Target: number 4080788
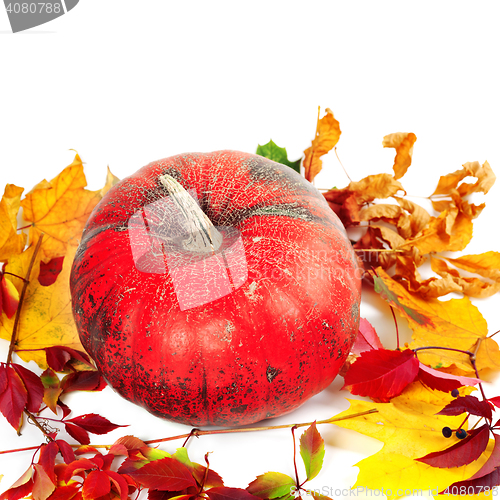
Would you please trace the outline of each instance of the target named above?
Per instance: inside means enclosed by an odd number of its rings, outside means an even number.
[[[21,3],[18,2],[14,3],[9,3],[6,7],[7,12],[11,13],[20,14],[27,14],[44,13],[51,14],[53,13],[58,14],[62,12],[62,8],[61,3],[57,2],[52,3],[32,2],[31,3],[25,2]]]

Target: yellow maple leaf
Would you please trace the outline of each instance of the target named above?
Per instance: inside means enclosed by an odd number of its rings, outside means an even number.
[[[360,471],[354,488],[362,487],[383,492],[389,499],[425,493],[436,494],[451,484],[471,477],[483,464],[492,450],[494,440],[491,441],[486,452],[476,461],[464,467],[438,469],[414,460],[435,451],[439,451],[453,444],[442,435],[442,428],[446,426],[456,428],[463,422],[463,415],[451,417],[435,414],[453,399],[449,394],[431,390],[418,382],[409,385],[401,395],[393,399],[388,403],[375,403],[367,401],[350,400],[351,407],[338,416],[343,416],[376,408],[378,412],[365,415],[355,418],[333,422],[337,426],[353,430],[381,441],[385,444],[380,451],[356,464]]]
[[[57,176],[49,182],[45,180],[38,184],[29,192],[21,203],[23,210],[23,218],[32,224],[29,233],[30,245],[35,245],[41,234],[45,233],[45,240],[41,250],[42,261],[46,262],[54,257],[63,256],[66,252],[68,244],[77,244],[85,224],[91,212],[102,197],[101,190],[91,191],[84,189],[87,184],[83,169],[83,164],[78,154],[76,154],[74,161]]]
[[[492,339],[486,339],[488,330],[486,321],[478,310],[467,297],[445,301],[429,298],[425,299],[415,294],[410,293],[399,283],[394,280],[381,268],[377,268],[375,277],[375,290],[406,318],[413,332],[412,341],[409,347],[413,349],[421,347],[434,346],[476,352],[476,363],[478,370],[486,368],[500,368],[500,353],[497,343]],[[464,374],[470,375],[474,371],[467,354],[454,351],[437,350],[419,351],[419,359],[426,364],[433,367],[448,367],[453,365]]]
[[[322,169],[322,162],[321,157],[329,152],[337,143],[340,137],[341,132],[338,121],[334,117],[333,112],[328,108],[326,108],[324,117],[320,119],[318,110],[318,116],[316,132],[315,136],[310,147],[304,151],[305,156],[303,163],[305,170],[305,177],[308,181],[312,182],[315,177]]]
[[[44,370],[47,366],[44,351],[39,349],[56,345],[63,345],[77,350],[84,351],[79,339],[77,330],[73,318],[69,285],[69,275],[76,250],[76,246],[70,246],[64,260],[63,268],[55,283],[49,286],[41,286],[37,278],[39,271],[40,255],[36,256],[29,283],[22,305],[15,349],[20,358],[26,361],[34,360]],[[21,254],[10,259],[6,270],[25,277],[34,251],[32,246]],[[15,317],[9,319],[3,314],[0,318],[0,338],[11,340]],[[12,281],[20,292],[24,283],[19,279],[12,277]]]
[[[12,184],[7,184],[4,193],[0,202],[0,261],[8,260],[10,256],[20,253],[26,245],[26,235],[22,233],[17,234],[17,218],[20,206],[20,201],[21,195],[24,189]]]
[[[391,147],[396,149],[396,155],[393,166],[394,174],[394,178],[397,179],[402,178],[411,164],[414,144],[417,139],[415,133],[407,133],[399,132],[397,133],[393,133],[385,136],[382,143],[383,147]]]

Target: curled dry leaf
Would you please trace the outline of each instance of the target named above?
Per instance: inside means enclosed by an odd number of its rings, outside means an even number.
[[[312,182],[317,174],[322,170],[322,162],[321,157],[329,152],[338,142],[341,133],[339,123],[334,117],[333,112],[328,108],[326,108],[324,117],[320,119],[318,114],[316,133],[311,146],[304,151],[304,156],[303,165],[305,169],[305,177],[308,181]]]
[[[394,172],[394,178],[398,179],[404,176],[408,168],[411,164],[413,151],[413,146],[417,139],[415,133],[407,133],[400,132],[394,133],[385,136],[382,143],[383,147],[391,147],[396,149],[396,155],[393,166]]]

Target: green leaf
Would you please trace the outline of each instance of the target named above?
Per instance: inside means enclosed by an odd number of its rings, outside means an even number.
[[[304,462],[307,476],[307,480],[310,480],[317,476],[321,470],[325,453],[324,442],[316,427],[315,421],[302,435],[300,439],[300,454]]]
[[[254,481],[250,483],[246,489],[248,492],[260,498],[273,499],[291,494],[292,488],[296,489],[295,480],[289,476],[278,472],[268,472],[259,476]]]
[[[288,159],[286,149],[278,146],[271,140],[267,144],[263,145],[258,145],[256,152],[256,154],[260,155],[271,160],[282,164],[288,166],[300,174],[300,169],[301,159],[291,163]]]

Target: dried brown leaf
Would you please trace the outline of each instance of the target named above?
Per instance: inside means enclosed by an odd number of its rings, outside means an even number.
[[[399,132],[397,133],[393,133],[385,136],[382,143],[383,147],[391,147],[396,149],[396,155],[393,167],[394,173],[394,178],[397,179],[402,178],[411,164],[413,151],[413,146],[417,139],[415,133],[407,133]]]

